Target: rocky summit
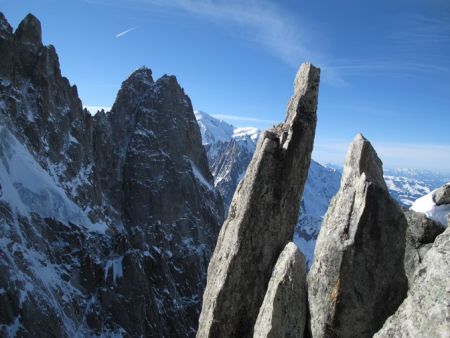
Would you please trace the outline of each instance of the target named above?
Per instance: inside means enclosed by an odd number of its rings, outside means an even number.
[[[244,178],[239,185],[233,198],[226,221],[222,227],[214,253],[208,268],[208,279],[204,296],[197,337],[250,337],[253,333],[253,328],[277,259],[287,243],[291,241],[298,215],[300,197],[303,191],[310,162],[315,131],[317,102],[320,70],[309,64],[303,64],[295,78],[294,95],[289,103],[285,123],[264,133],[258,141],[257,148]]]
[[[173,76],[164,76],[154,82],[151,70],[144,67],[136,70],[122,85],[110,113],[99,112],[93,117],[83,108],[75,87],[61,73],[55,47],[42,45],[40,21],[28,14],[15,31],[0,13],[0,308],[0,335],[48,337],[114,336],[185,337],[195,336],[208,263],[223,219],[222,201],[215,189],[190,100]]]
[[[393,314],[404,298],[407,290],[407,280],[404,269],[405,237],[407,222],[401,209],[390,196],[383,178],[382,164],[371,144],[359,133],[353,141],[347,155],[340,190],[331,203],[324,220],[316,245],[314,261],[308,276],[308,296],[310,315],[310,328],[313,337],[370,337],[380,329],[387,317]]]

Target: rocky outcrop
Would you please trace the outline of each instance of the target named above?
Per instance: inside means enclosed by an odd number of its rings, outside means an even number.
[[[176,337],[195,336],[208,263],[223,219],[222,200],[215,190],[190,100],[173,76],[166,76],[154,81],[150,70],[144,67],[136,71],[123,83],[110,113],[99,112],[93,118],[82,106],[75,87],[61,75],[55,47],[42,45],[40,22],[29,14],[14,32],[0,12],[0,159],[0,335],[53,337],[96,336],[119,336]]]
[[[316,247],[314,262],[308,277],[308,297],[311,320],[310,324],[313,337],[371,337],[383,324],[386,319],[395,311],[406,295],[407,283],[403,265],[405,245],[406,220],[402,211],[389,195],[383,177],[382,164],[370,143],[360,133],[354,139],[347,154],[340,190],[331,203],[321,228]]]
[[[303,337],[305,326],[307,310],[306,287],[306,269],[305,258],[294,243],[290,242],[286,246],[280,255],[276,263],[262,304],[255,324],[253,337],[261,338],[266,337],[276,338],[283,337]]]
[[[447,183],[440,188],[435,191],[434,192],[432,197],[435,204],[438,206],[445,204],[450,204],[450,183]]]
[[[450,312],[449,306],[450,300],[450,226],[442,234],[438,236],[430,249],[426,254],[415,274],[412,284],[408,292],[408,295],[394,315],[387,319],[380,331],[376,333],[374,337],[448,337],[449,332]]]
[[[408,225],[406,233],[405,262],[405,270],[410,286],[413,279],[415,272],[422,261],[426,253],[431,247],[437,236],[445,230],[441,225],[428,218],[423,213],[418,213],[412,210],[405,211],[405,214]]]
[[[309,64],[303,64],[296,76],[294,94],[289,104],[285,123],[264,133],[258,141],[257,148],[243,180],[239,185],[233,198],[227,219],[222,227],[214,253],[208,268],[208,277],[199,324],[198,337],[248,337],[252,335],[254,325],[278,256],[285,246],[292,238],[298,215],[299,203],[309,167],[315,131],[319,78],[320,70]]]

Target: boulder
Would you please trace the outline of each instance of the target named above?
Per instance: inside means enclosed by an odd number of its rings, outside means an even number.
[[[445,204],[450,204],[450,183],[448,183],[437,189],[433,194],[433,200],[436,204],[437,206]]]

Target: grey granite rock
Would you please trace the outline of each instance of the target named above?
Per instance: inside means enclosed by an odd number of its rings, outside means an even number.
[[[407,283],[403,263],[405,248],[406,219],[401,209],[388,193],[382,174],[382,164],[371,144],[359,133],[353,141],[347,154],[340,190],[333,199],[326,214],[316,245],[314,262],[308,277],[308,296],[310,315],[310,326],[313,337],[371,337],[383,324],[385,320],[395,311],[406,295]]]
[[[414,338],[437,337],[445,338],[449,337],[450,329],[450,226],[440,235],[436,239],[432,246],[426,254],[415,274],[413,281],[406,298],[398,309],[395,314],[388,318],[381,330],[373,336],[378,338],[385,337],[399,338],[402,337]]]
[[[320,70],[309,64],[303,64],[296,76],[294,94],[289,104],[285,123],[264,133],[258,141],[257,148],[243,180],[237,188],[230,207],[228,217],[223,226],[212,258],[208,268],[208,277],[199,324],[198,337],[250,337],[272,273],[273,268],[280,253],[288,242],[292,240],[295,225],[297,221],[300,197],[303,191],[310,162],[317,119],[316,115]]]
[[[268,337],[275,338],[300,338],[304,335],[307,310],[306,281],[306,264],[305,257],[294,243],[290,242],[286,246],[280,255],[276,263],[262,304],[255,324],[253,337],[258,338]]]
[[[405,212],[405,214],[408,224],[406,235],[405,262],[405,270],[410,286],[413,279],[415,272],[422,261],[426,253],[431,247],[436,237],[446,229],[439,224],[428,218],[424,214],[409,210]]]
[[[437,205],[450,204],[450,183],[448,183],[437,189],[433,194],[433,200],[436,204]]]

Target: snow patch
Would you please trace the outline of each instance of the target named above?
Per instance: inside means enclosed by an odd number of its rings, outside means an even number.
[[[202,174],[198,168],[194,163],[193,161],[189,160],[189,162],[191,165],[193,173],[196,179],[203,185],[211,191],[215,191],[214,187],[210,184]]]
[[[123,266],[122,264],[123,260],[123,256],[119,256],[121,257],[116,257],[112,259],[107,260],[105,263],[105,281],[108,279],[109,271],[112,270],[112,274],[113,282],[115,285],[117,279],[123,277]]]
[[[450,211],[450,205],[446,204],[437,206],[433,200],[433,195],[436,190],[433,190],[432,192],[416,200],[413,204],[410,209],[411,210],[425,214],[429,218],[439,223],[446,228],[448,226]]]

